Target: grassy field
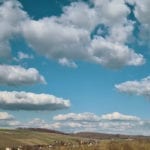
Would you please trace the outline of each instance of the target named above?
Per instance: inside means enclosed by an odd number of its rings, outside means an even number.
[[[42,132],[27,130],[2,130],[1,128],[0,133],[0,148],[3,148],[8,146],[11,147],[21,145],[46,145],[51,144],[57,141],[67,142],[76,143],[77,138],[69,136],[59,134],[51,133]]]
[[[44,150],[150,150],[150,140],[146,139],[121,139],[109,140],[91,139],[86,138],[60,134],[43,132],[27,130],[0,130],[0,150],[5,150],[6,147],[10,147],[16,149],[19,147],[24,150],[39,150],[37,149]]]

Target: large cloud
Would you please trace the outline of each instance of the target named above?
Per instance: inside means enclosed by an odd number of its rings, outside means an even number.
[[[136,66],[144,63],[144,59],[142,55],[136,53],[125,45],[129,36],[132,34],[133,26],[126,18],[130,11],[123,1],[120,1],[120,4],[118,4],[114,1],[109,3],[108,0],[108,5],[102,4],[104,5],[100,6],[96,4],[95,8],[90,8],[87,4],[82,2],[72,3],[72,5],[64,8],[64,13],[59,17],[52,17],[46,18],[36,21],[30,20],[26,22],[23,26],[23,32],[25,37],[30,44],[31,47],[40,53],[50,58],[55,59],[59,61],[62,59],[68,60],[68,62],[74,60],[84,60],[100,64],[110,68],[119,68],[126,65],[132,65]],[[109,36],[105,38],[99,36],[93,39],[90,39],[91,29],[92,27],[93,31],[98,24],[104,24],[109,27]],[[107,14],[105,10],[111,10],[111,12]],[[112,8],[117,7],[114,13]],[[80,17],[80,20],[76,19]],[[88,15],[83,15],[86,13]],[[90,18],[92,18],[92,23]],[[108,8],[111,7],[111,9]]]
[[[14,37],[13,36],[19,33],[20,23],[25,20],[26,20],[27,16],[26,12],[25,12],[21,9],[22,7],[20,3],[18,1],[14,0],[7,0],[0,4],[0,31],[1,29],[0,38],[0,59],[10,58],[10,52],[11,50],[9,40],[10,40]]]
[[[130,20],[127,19],[128,14],[129,16],[130,10],[126,5],[124,0],[100,1],[95,0],[90,3],[93,3],[93,7],[90,7],[87,3],[83,2],[73,2],[68,6],[63,7],[63,13],[58,17],[54,16],[42,18],[38,20],[34,20],[28,17],[26,13],[22,9],[20,3],[14,0],[12,1],[8,0],[2,5],[0,7],[6,11],[1,14],[3,18],[1,24],[5,23],[12,26],[7,28],[10,32],[6,38],[4,38],[7,32],[3,35],[2,33],[2,42],[3,45],[7,43],[7,47],[9,48],[9,38],[14,34],[21,34],[32,48],[39,53],[49,58],[57,61],[61,64],[70,67],[77,67],[74,61],[79,60],[87,61],[100,64],[110,68],[119,68],[127,65],[131,65],[135,66],[144,64],[144,59],[142,55],[138,54],[133,50],[129,48],[127,44],[130,36],[132,36],[133,29],[134,27]],[[105,32],[103,28],[103,35],[98,33],[95,29],[101,30],[101,24],[108,28],[108,35]],[[12,13],[11,19],[5,16],[4,14],[7,14],[7,11]],[[17,13],[17,17],[12,15]],[[14,31],[14,25],[17,30]],[[100,43],[98,47],[96,43]],[[103,37],[104,34],[107,37]],[[94,35],[98,35],[95,37]]]
[[[15,91],[11,92],[5,91],[1,91],[0,94],[0,107],[1,109],[12,110],[47,110],[54,110],[65,109],[70,107],[70,102],[69,100],[65,100],[61,98],[59,98],[53,95],[43,94],[39,94],[23,92],[17,92]]]
[[[150,78],[149,76],[145,78],[140,80],[140,81],[135,80],[133,81],[128,81],[118,84],[115,85],[116,88],[121,92],[131,94],[139,95],[150,98]]]
[[[140,28],[139,26],[140,32],[140,43],[143,43],[149,46],[150,46],[149,42],[150,40],[150,32],[149,28],[150,24],[150,1],[148,0],[133,0],[130,2],[129,0],[129,3],[136,5],[135,6],[134,12],[135,16],[138,20],[140,23]]]
[[[148,0],[139,1],[141,0],[135,0],[136,5],[135,8],[135,15],[139,20],[142,24],[149,25],[150,25],[150,16],[149,15],[150,11],[149,7],[150,9],[150,1]]]
[[[43,76],[39,74],[38,70],[34,69],[36,68],[31,68],[27,69],[20,66],[3,65],[0,65],[0,84],[5,85],[15,86],[24,85],[29,85],[37,83],[46,83],[46,82]]]
[[[37,21],[31,20],[27,21],[23,26],[23,32],[25,37],[33,48],[38,52],[44,55],[49,58],[56,59],[58,60],[62,58],[66,58],[70,60],[75,59],[84,59],[84,57],[88,57],[88,55],[86,52],[87,47],[90,40],[89,34],[87,30],[80,28],[76,28],[73,26],[67,26],[59,22],[58,18],[45,18]]]

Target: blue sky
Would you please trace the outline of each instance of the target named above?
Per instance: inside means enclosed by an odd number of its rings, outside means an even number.
[[[105,0],[84,1],[56,0],[52,1],[46,0],[40,0],[33,3],[29,0],[2,0],[0,4],[0,20],[1,18],[0,29],[1,32],[0,39],[0,127],[42,127],[51,128],[68,132],[73,132],[87,130],[102,132],[130,134],[149,134],[150,124],[150,109],[150,88],[149,69],[150,65],[149,61],[150,57],[149,47],[150,33],[149,29],[150,25],[149,12],[148,8],[149,0],[142,1],[138,0]],[[93,123],[89,122],[89,117],[93,118]],[[120,128],[118,130],[117,124]]]

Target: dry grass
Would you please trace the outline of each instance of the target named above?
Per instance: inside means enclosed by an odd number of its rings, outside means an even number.
[[[126,141],[122,140],[124,141],[117,140],[119,141],[103,141],[101,142],[97,145],[91,146],[85,145],[73,148],[71,147],[58,147],[55,149],[53,150],[150,150],[150,141],[140,140]]]
[[[59,134],[42,132],[23,130],[0,130],[0,150],[4,150],[6,146],[7,147],[14,147],[23,146],[23,150],[38,150],[40,146],[42,150],[150,150],[150,140],[124,140],[99,140],[92,144],[89,142],[90,140],[86,138],[74,137],[66,135],[61,135]],[[80,141],[89,141],[82,144],[81,145]]]

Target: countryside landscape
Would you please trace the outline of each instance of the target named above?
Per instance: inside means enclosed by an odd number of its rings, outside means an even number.
[[[150,0],[0,0],[0,150],[150,150]]]
[[[150,148],[150,137],[144,136],[134,136],[120,135],[104,134],[100,133],[84,132],[71,134],[67,134],[60,132],[52,130],[32,128],[28,129],[22,129],[10,130],[6,129],[0,130],[0,149],[19,150],[149,150]]]

